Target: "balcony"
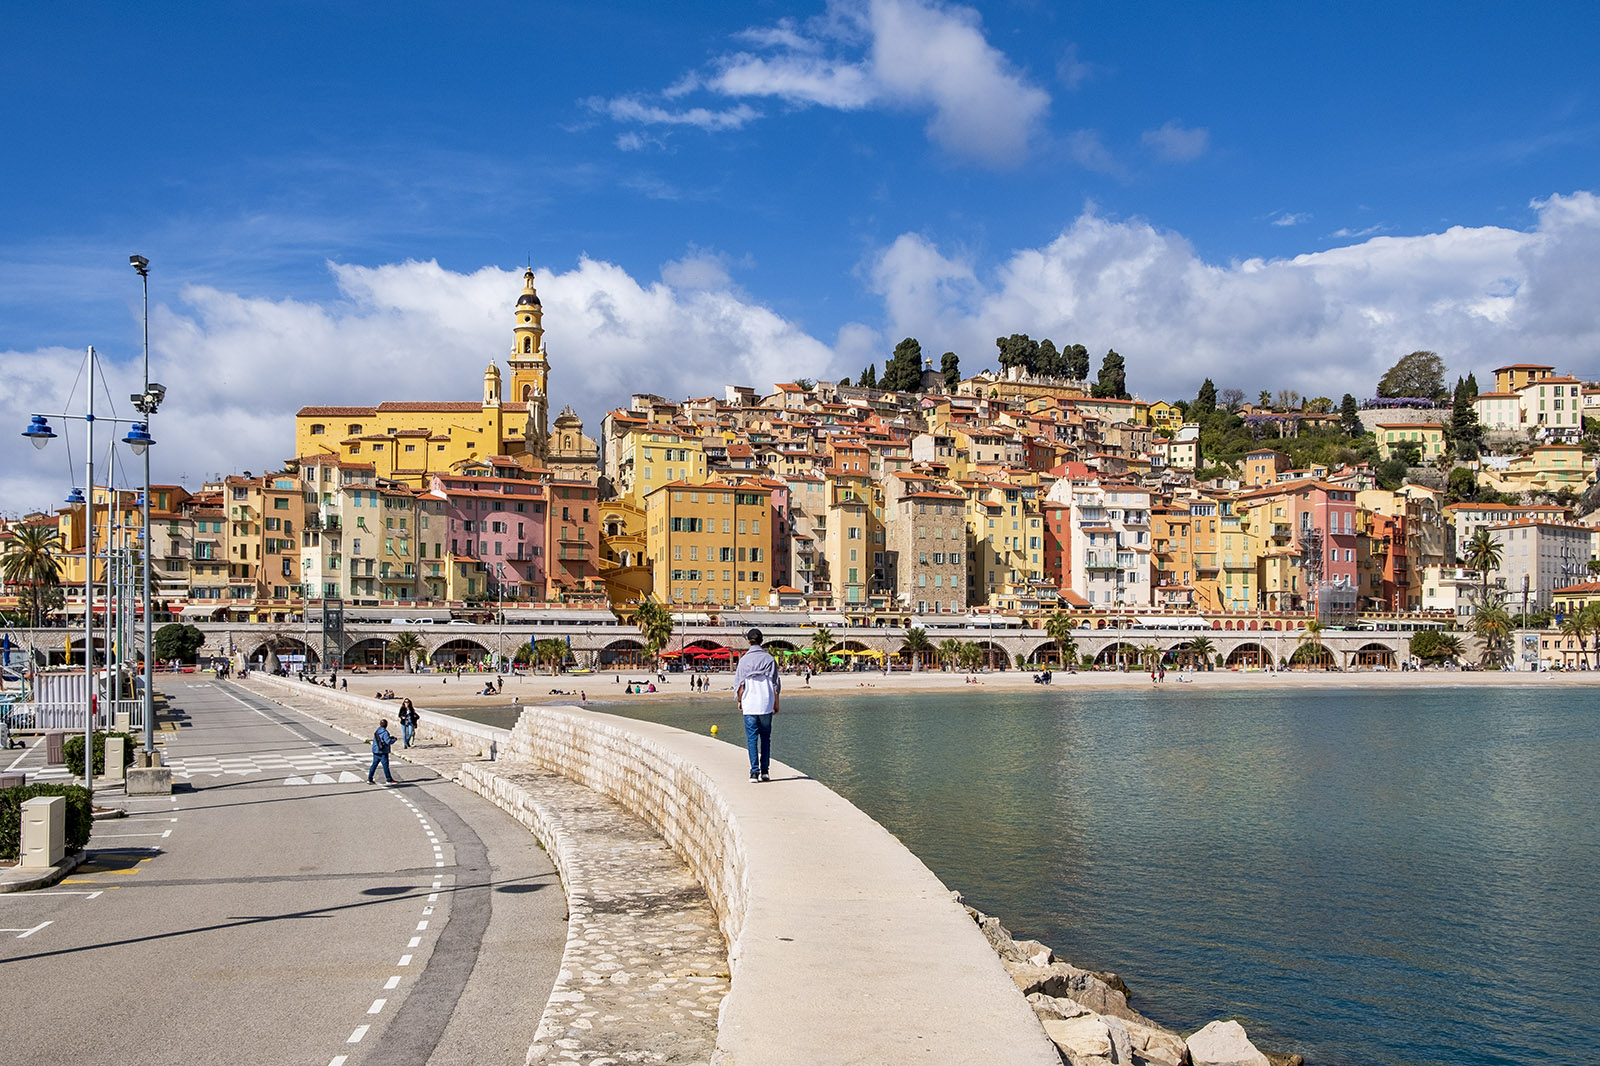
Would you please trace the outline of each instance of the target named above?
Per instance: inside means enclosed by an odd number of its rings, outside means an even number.
[[[1108,551],[1101,552],[1091,551],[1084,554],[1084,565],[1086,569],[1118,569],[1117,553]]]

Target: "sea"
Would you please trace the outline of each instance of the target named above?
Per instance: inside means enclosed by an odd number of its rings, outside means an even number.
[[[1216,1018],[1237,1018],[1264,1049],[1298,1052],[1316,1066],[1422,1066],[1600,1062],[1600,783],[1600,689],[1447,686],[1211,691],[1171,682],[1133,690],[1074,690],[1069,676],[1030,691],[895,693],[891,681],[870,692],[788,692],[774,730],[774,756],[827,784],[897,835],[943,881],[1022,938],[1038,939],[1078,966],[1118,972],[1133,991],[1133,1007],[1186,1033]],[[743,748],[743,727],[729,704],[661,700],[590,706],[720,737]]]

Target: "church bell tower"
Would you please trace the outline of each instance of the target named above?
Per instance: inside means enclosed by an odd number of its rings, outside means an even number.
[[[511,380],[507,400],[526,404],[529,421],[527,439],[529,450],[543,458],[548,440],[548,380],[549,368],[542,329],[542,305],[535,288],[533,271],[529,268],[524,275],[524,289],[515,304],[513,346],[508,362],[511,372]]]

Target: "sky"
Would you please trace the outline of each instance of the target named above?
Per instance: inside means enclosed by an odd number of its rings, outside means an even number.
[[[1438,351],[1452,376],[1525,360],[1600,379],[1600,101],[1590,53],[1600,18],[1594,4],[1333,4],[862,0],[674,4],[564,1],[465,4],[235,3],[21,5],[0,19],[0,149],[0,427],[0,514],[54,507],[82,477],[82,422],[53,423],[74,445],[36,452],[19,436],[31,413],[82,413],[84,349],[95,347],[106,382],[96,413],[124,416],[141,372],[141,291],[128,254],[150,258],[150,374],[170,391],[152,426],[154,479],[191,485],[223,472],[276,470],[292,451],[293,412],[303,405],[479,397],[485,364],[506,356],[522,268],[538,272],[556,408],[570,404],[597,433],[601,414],[642,390],[678,399],[802,378],[854,377],[911,335],[933,359],[954,350],[966,375],[996,365],[995,337],[1018,332],[1125,356],[1130,390],[1146,400],[1190,398],[1207,376],[1222,388],[1364,398],[1395,359],[1418,348]],[[115,479],[134,476],[125,449]]]

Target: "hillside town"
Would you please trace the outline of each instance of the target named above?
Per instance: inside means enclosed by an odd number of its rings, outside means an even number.
[[[1111,351],[1091,381],[1086,351],[1018,335],[998,340],[1000,368],[963,377],[954,352],[935,365],[909,337],[882,368],[869,366],[857,380],[727,384],[722,395],[676,399],[640,393],[606,413],[593,436],[570,406],[551,417],[552,367],[533,271],[511,303],[511,352],[484,370],[480,399],[302,407],[293,420],[291,456],[199,486],[151,485],[152,590],[161,619],[289,623],[327,605],[399,618],[425,610],[476,620],[543,606],[608,610],[627,620],[641,602],[708,619],[755,610],[797,612],[835,624],[909,626],[936,615],[1024,619],[1064,612],[1091,625],[1116,616],[1165,615],[1231,629],[1290,614],[1336,628],[1418,616],[1468,630],[1477,614],[1494,608],[1522,627],[1554,629],[1595,599],[1595,425],[1600,388],[1536,362],[1507,363],[1483,392],[1471,376],[1444,390],[1438,357],[1422,351],[1402,359],[1369,402],[1216,389],[1208,379],[1195,400],[1144,400],[1127,394],[1123,358]],[[49,557],[53,571],[8,564],[0,609],[22,621],[81,615],[89,513],[97,571],[141,542],[140,490],[94,486],[91,501],[7,522],[4,551],[13,561]],[[1559,663],[1583,665],[1583,633],[1550,642]]]

